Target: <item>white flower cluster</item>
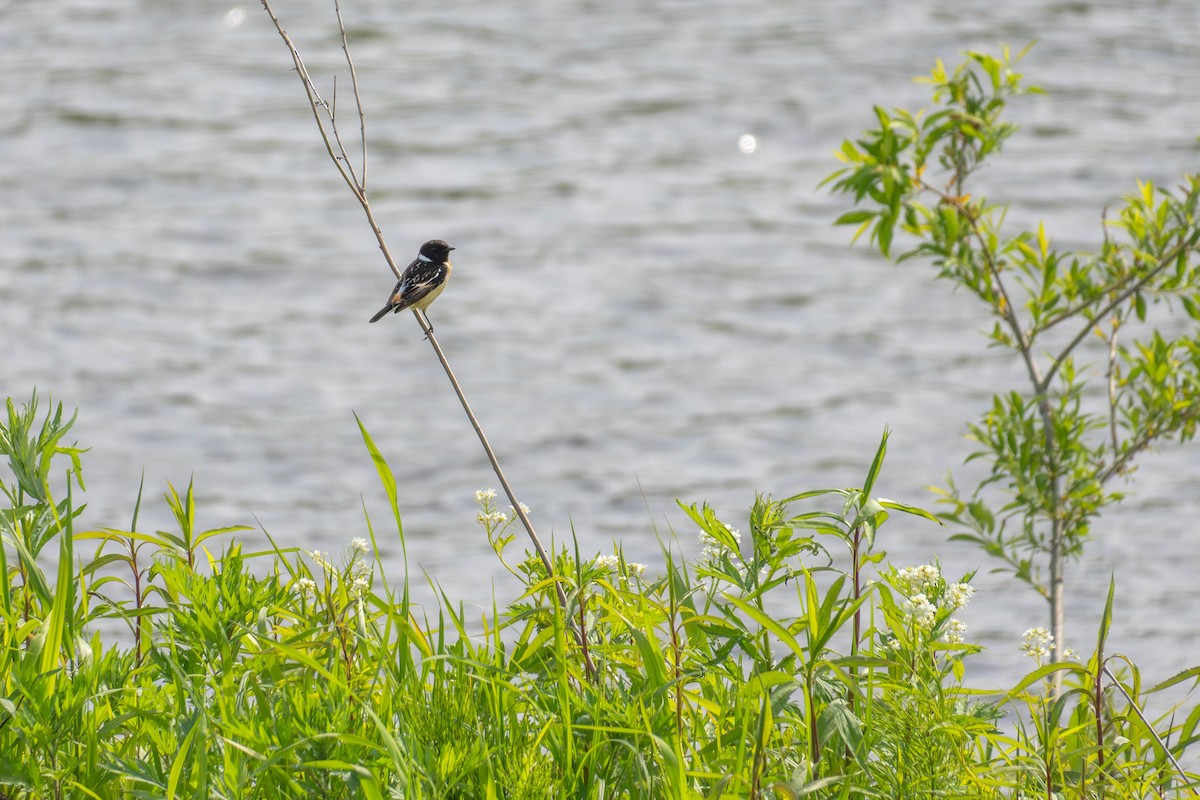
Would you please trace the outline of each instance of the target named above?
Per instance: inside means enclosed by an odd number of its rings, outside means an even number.
[[[617,572],[620,567],[620,558],[616,555],[601,555],[596,558],[594,563],[598,566],[609,572]],[[626,567],[629,575],[636,577],[640,577],[646,569],[646,565],[639,563],[626,561]]]
[[[947,596],[950,603],[955,610],[959,609],[967,605],[968,602],[975,592],[975,588],[969,584],[965,583],[954,583],[949,586],[947,592]]]
[[[705,531],[701,531],[699,535],[699,542],[703,546],[702,557],[707,560],[713,560],[719,557],[725,551],[726,547],[723,543]],[[722,523],[726,529],[731,535],[739,550],[741,543],[741,535],[739,530],[733,528],[727,524]]]
[[[477,516],[477,520],[480,524],[497,526],[502,525],[508,521],[508,517],[504,512],[498,511],[485,512],[481,511]]]
[[[327,552],[322,553],[320,550],[314,550],[309,553],[310,558],[316,565],[328,571],[332,571],[333,567],[331,559],[331,554]]]
[[[475,495],[476,503],[482,507],[477,516],[477,522],[486,527],[491,531],[500,530],[512,520],[518,519],[517,508],[509,506],[507,514],[492,507],[492,501],[496,498],[497,494],[493,488],[476,490]],[[527,516],[531,513],[529,507],[523,503],[517,502],[521,512]]]
[[[1040,626],[1027,629],[1023,634],[1022,651],[1040,664],[1045,659],[1052,655],[1054,647],[1054,638],[1051,632],[1045,628]]]
[[[936,621],[938,607],[931,602],[924,593],[918,593],[906,599],[903,607],[919,629],[927,631],[932,629]]]
[[[923,594],[927,595],[933,593],[940,585],[942,581],[939,566],[932,564],[924,564],[916,566],[903,568],[896,573],[896,587],[909,596]]]
[[[937,564],[924,564],[901,569],[896,572],[892,583],[905,597],[903,608],[916,627],[923,631],[931,631],[937,623],[939,614],[945,609],[952,613],[965,607],[975,592],[974,586],[963,582],[947,584]],[[941,636],[942,641],[952,644],[962,643],[967,626],[958,618],[949,618],[946,623]]]
[[[595,564],[600,567],[610,572],[616,571],[619,567],[620,558],[615,555],[602,555],[596,558]]]
[[[356,536],[348,546],[349,560],[343,573],[334,567],[331,553],[313,549],[307,553],[312,562],[326,574],[336,576],[340,584],[344,586],[352,597],[359,599],[369,591],[372,568],[362,557],[371,549],[368,541]],[[318,585],[312,578],[306,577],[296,580],[296,587],[302,596],[316,596]]]
[[[353,556],[344,580],[349,581],[348,590],[352,597],[360,600],[370,589],[371,567],[356,556]]]

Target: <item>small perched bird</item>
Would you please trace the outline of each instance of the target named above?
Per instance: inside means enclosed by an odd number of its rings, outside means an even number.
[[[391,311],[397,313],[408,308],[424,310],[440,295],[449,279],[452,268],[449,258],[449,252],[455,249],[441,239],[426,241],[421,247],[418,255],[403,272],[393,290],[386,305],[369,320],[373,324]]]

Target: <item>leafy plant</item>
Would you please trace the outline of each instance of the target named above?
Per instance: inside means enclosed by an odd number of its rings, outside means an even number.
[[[898,261],[929,259],[939,276],[978,302],[991,320],[989,344],[1007,350],[1022,364],[1028,382],[1021,388],[996,393],[989,409],[969,429],[979,447],[969,458],[987,461],[991,474],[973,490],[963,491],[951,480],[943,493],[950,510],[943,516],[961,529],[955,538],[974,542],[1047,601],[1056,662],[1064,653],[1064,604],[1066,563],[1080,556],[1098,515],[1123,495],[1116,484],[1131,474],[1136,457],[1158,442],[1191,440],[1200,414],[1200,331],[1192,324],[1169,336],[1148,323],[1177,307],[1191,320],[1200,319],[1200,281],[1195,256],[1200,240],[1200,175],[1186,175],[1177,190],[1164,190],[1144,182],[1110,221],[1097,252],[1073,253],[1055,249],[1045,227],[1011,232],[1004,225],[1007,208],[974,193],[975,176],[1017,128],[1003,116],[1011,98],[1041,90],[1026,84],[1007,48],[1000,57],[973,51],[952,71],[939,60],[927,79],[935,104],[934,110],[875,109],[879,125],[842,144],[837,156],[847,165],[827,178],[837,192],[850,195],[858,208],[842,215],[837,223],[858,226],[855,238],[865,233],[882,254]]]

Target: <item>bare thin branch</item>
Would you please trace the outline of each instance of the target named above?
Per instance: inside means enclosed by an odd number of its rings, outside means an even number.
[[[366,197],[366,160],[365,116],[353,61],[350,54],[347,35],[338,0],[334,0],[343,49],[351,75],[359,117],[362,154],[362,178],[357,177],[337,129],[335,107],[322,100],[306,68],[297,48],[273,11],[269,0],[260,1],[292,55],[296,70],[303,83],[321,136],[331,159],[365,213],[388,265],[399,280],[401,271],[392,257]],[[444,369],[515,512],[521,520],[536,551],[554,585],[559,605],[582,648],[585,669],[589,679],[594,679],[596,672],[587,647],[585,630],[576,626],[568,614],[569,604],[561,582],[557,580],[552,562],[541,543],[528,516],[511,487],[440,346],[424,313],[418,309],[413,309],[416,318]],[[322,118],[322,108],[330,120],[328,131]],[[336,102],[336,80],[333,94]]]
[[[289,50],[292,56],[296,70],[304,86],[314,118],[328,153],[343,178],[351,190],[362,202],[366,202],[358,185],[346,167],[349,162],[345,158],[345,150],[340,145],[336,153],[334,146],[336,139],[331,137],[321,113],[322,108],[329,114],[330,107],[320,96],[310,76],[297,47],[289,36],[271,7],[269,0],[261,0],[263,6]]]
[[[365,192],[365,181],[360,185],[349,169],[350,162],[347,153],[336,136],[332,138],[324,123],[320,110],[329,108],[320,97],[296,46],[273,11],[269,0],[261,0],[263,6],[292,55],[297,73],[302,81],[320,133],[330,158],[364,211],[384,257],[395,277],[399,279],[402,271],[392,256],[372,211]],[[361,124],[362,114],[361,99],[358,95],[357,82],[354,80],[356,99],[359,109]],[[365,132],[365,122],[360,129]],[[337,151],[333,145],[337,141]],[[365,138],[362,145],[365,151]]]
[[[531,521],[508,481],[490,444],[435,336],[427,317],[423,311],[414,308],[413,313],[443,368],[471,424],[512,507],[524,526],[540,560],[551,578],[555,578],[555,571],[552,562],[535,531]],[[590,679],[596,675],[582,629],[571,625],[581,646],[587,673]],[[566,613],[568,609],[568,601],[561,582],[555,579],[554,587],[561,609]]]
[[[367,182],[367,153],[365,127],[365,116],[355,68],[348,44],[347,32],[341,13],[339,0],[334,0],[335,13],[338,21],[343,50],[351,78],[353,91],[355,97],[360,125],[361,165],[359,185],[361,191],[365,194]]]
[[[421,310],[414,308],[413,313],[434,350],[476,433],[499,481],[511,505],[527,530],[538,555],[550,576],[554,574],[553,566],[539,539],[534,531],[532,523],[516,497],[477,418],[474,413],[441,348],[426,315]],[[565,609],[566,597],[560,585],[558,591]]]
[[[332,105],[327,105],[326,109],[330,122],[330,127],[340,155],[337,159],[344,163],[344,167],[358,193],[365,197],[365,185],[357,176],[342,139],[337,124],[337,76],[333,75],[333,98]]]

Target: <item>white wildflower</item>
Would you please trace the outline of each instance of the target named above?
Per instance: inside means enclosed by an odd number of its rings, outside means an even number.
[[[527,505],[522,502],[518,502],[518,505],[521,511],[528,517],[530,513],[530,509]],[[510,512],[514,517],[518,516],[516,511],[511,505],[508,507]]]
[[[493,530],[499,528],[508,522],[508,517],[504,512],[498,511],[480,511],[477,515],[477,522],[486,527]]]
[[[360,537],[356,537],[351,540],[350,547],[351,552],[355,554],[361,554],[367,552],[369,546],[366,540]]]
[[[904,609],[911,617],[918,628],[925,630],[931,629],[936,619],[938,609],[927,597],[924,593],[918,593],[908,598],[904,604]]]
[[[496,491],[490,488],[485,490],[484,489],[476,490],[475,497],[477,503],[482,504],[489,502],[496,497]]]
[[[933,564],[924,564],[916,566],[903,568],[897,572],[897,586],[907,595],[929,594],[938,587],[941,577],[939,568]]]
[[[595,561],[596,566],[600,567],[607,571],[612,572],[618,570],[620,561],[618,556],[614,555],[600,555]]]
[[[360,597],[367,592],[370,586],[370,583],[368,579],[364,577],[358,577],[354,579],[351,588],[352,595],[353,594]]]
[[[946,643],[955,644],[959,644],[963,642],[963,635],[967,629],[966,624],[956,618],[951,618],[947,623],[945,631],[942,638]]]
[[[315,582],[309,578],[305,577],[297,580],[295,585],[298,591],[303,595],[315,594],[317,586]]]
[[[327,552],[323,553],[319,550],[314,550],[309,553],[310,557],[315,564],[327,570],[332,570],[331,555]]]
[[[963,608],[969,601],[975,592],[975,588],[969,584],[965,583],[954,583],[949,586],[947,592],[949,601],[953,609],[956,610]]]
[[[638,562],[627,562],[627,567],[630,574],[639,577],[646,571],[646,565]]]
[[[1053,654],[1054,638],[1051,632],[1040,626],[1027,629],[1023,635],[1022,652],[1039,662]]]

